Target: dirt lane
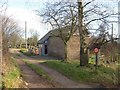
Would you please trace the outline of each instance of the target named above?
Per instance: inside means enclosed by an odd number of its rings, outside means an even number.
[[[55,82],[59,83],[62,87],[67,88],[97,88],[101,87],[97,84],[95,85],[91,85],[79,83],[76,82],[71,80],[65,76],[58,72],[44,65],[40,64],[40,62],[44,62],[43,61],[48,59],[49,58],[45,59],[45,58],[46,57],[42,58],[43,57],[39,58],[39,61],[38,58],[34,58],[36,57],[32,58],[28,57],[20,53],[18,54],[20,54],[20,58],[23,59],[29,60],[30,62],[35,64],[40,67],[47,72],[50,76],[51,77],[52,77]],[[16,51],[17,53],[19,52],[17,51]]]
[[[45,81],[44,80],[39,77],[41,76],[39,76],[32,70],[27,66],[26,65],[23,61],[20,60],[22,59],[17,59],[17,63],[18,63],[20,68],[22,72],[23,78],[30,89],[31,88],[42,88],[53,87],[51,85],[47,85]],[[42,82],[42,83],[41,84],[41,82]]]
[[[13,51],[10,51],[14,56],[21,70],[23,79],[24,80],[27,87],[28,88],[61,88],[62,86],[55,82],[51,82],[43,78],[37,74],[23,62],[22,59],[24,59],[28,58],[23,55],[19,56],[21,57],[15,55],[16,53],[20,53],[15,50],[11,50]]]

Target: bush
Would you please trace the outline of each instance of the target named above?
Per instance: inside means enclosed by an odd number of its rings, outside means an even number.
[[[5,88],[16,88],[21,87],[19,86],[23,83],[22,82],[20,79],[21,73],[19,68],[17,64],[14,59],[15,58],[11,58],[10,62],[11,64],[11,68],[10,66],[9,71],[6,72],[3,77],[3,84]]]

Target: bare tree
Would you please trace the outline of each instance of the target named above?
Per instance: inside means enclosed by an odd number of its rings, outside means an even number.
[[[63,41],[64,45],[64,49],[65,53],[64,52],[65,58],[64,58],[66,62],[67,60],[67,43],[73,34],[76,30],[77,16],[76,12],[76,8],[74,4],[73,6],[72,3],[70,3],[59,1],[61,2],[56,2],[52,4],[48,3],[47,2],[46,7],[44,11],[45,12],[39,13],[41,12],[37,10],[38,14],[38,15],[43,17],[43,22],[45,23],[49,23],[52,27],[54,31],[54,29],[58,30],[59,34],[56,34],[58,35],[52,33],[52,34],[54,37],[58,37]]]
[[[80,65],[83,66],[87,64],[88,62],[88,58],[89,60],[88,55],[88,46],[90,45],[86,44],[83,43],[85,43],[85,39],[84,39],[86,35],[83,33],[85,30],[85,28],[83,27],[85,27],[90,30],[95,28],[93,28],[95,24],[96,23],[100,24],[98,26],[102,23],[104,23],[102,22],[106,23],[108,22],[110,17],[114,15],[116,15],[116,13],[115,13],[111,10],[105,6],[101,4],[101,5],[94,4],[95,0],[93,0],[85,2],[84,0],[80,0],[80,1],[78,0],[78,21],[79,25],[78,23],[79,28],[80,44]],[[85,9],[88,7],[89,7],[89,9]],[[102,41],[101,45],[103,43]],[[107,34],[102,34],[105,35]]]
[[[2,30],[3,44],[3,53],[6,54],[4,53],[8,52],[8,43],[10,39],[9,39],[15,32],[18,33],[19,33],[19,30],[17,26],[16,22],[15,22],[11,19],[10,18],[10,17],[3,16],[2,19]]]
[[[105,24],[104,24],[100,25],[100,27],[98,29],[99,33],[96,37],[95,35],[92,41],[91,39],[91,42],[89,44],[89,48],[94,49],[96,47],[102,50],[99,50],[108,58],[105,60],[110,61],[111,58],[111,61],[116,61],[116,53],[115,53],[117,50],[116,51],[117,47],[117,40],[118,38],[117,37],[113,37],[113,35],[110,35],[109,32],[108,32]]]
[[[60,35],[56,37],[60,37],[63,41],[66,48],[67,47],[66,43],[70,38],[75,31],[76,29],[76,25],[78,28],[79,35],[80,41],[80,65],[83,66],[87,64],[88,64],[88,58],[89,60],[88,53],[88,46],[90,46],[86,43],[85,42],[85,38],[88,34],[88,30],[95,29],[93,28],[96,23],[98,24],[98,27],[101,23],[105,22],[105,23],[109,22],[109,18],[117,14],[112,11],[112,10],[102,4],[94,3],[97,0],[90,0],[92,1],[84,0],[78,0],[78,2],[77,3],[73,2],[66,2],[62,1],[58,2],[54,2],[53,4],[47,3],[47,4],[42,15],[39,10],[38,12],[37,10],[38,14],[38,15],[42,16],[45,22],[46,23],[50,23],[53,28],[57,28],[59,31]],[[67,36],[66,34],[66,38],[63,38],[63,32],[61,28],[66,27],[68,26],[72,27],[67,29],[70,29],[70,34],[69,32]],[[65,52],[65,56],[67,57],[67,55]],[[67,52],[66,49],[65,51]]]
[[[7,46],[14,48],[21,48],[23,43],[24,43],[25,40],[23,39],[19,32],[14,32],[12,35],[11,37],[10,35],[9,42],[8,41],[9,45]]]
[[[4,82],[4,77],[2,80],[1,76],[4,76],[9,73],[11,69],[12,71],[11,66],[12,63],[11,62],[11,57],[9,53],[9,48],[8,48],[11,36],[16,32],[19,34],[19,29],[16,22],[10,17],[12,16],[8,17],[10,16],[6,16],[7,2],[7,0],[6,1],[4,0],[0,0],[0,85],[1,83],[0,87],[1,89],[6,85],[2,85]],[[4,3],[2,5],[2,2],[6,2]]]
[[[30,47],[32,46],[36,47],[34,46],[38,46],[37,45],[39,34],[36,32],[38,31],[36,31],[32,29],[31,28],[31,33],[30,31],[31,35],[27,40],[28,43]]]

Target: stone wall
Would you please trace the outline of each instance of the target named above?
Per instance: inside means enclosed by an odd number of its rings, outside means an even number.
[[[48,41],[48,55],[51,56],[56,57],[60,59],[64,59],[64,45],[62,40],[58,37],[50,37]]]
[[[58,37],[50,37],[48,41],[48,55],[51,56],[56,57],[62,59],[64,59],[64,45],[62,40]],[[74,35],[74,37],[73,35],[69,41],[68,40],[67,47],[67,51],[68,59],[79,59],[80,47],[79,49],[80,46],[79,41],[79,37]]]

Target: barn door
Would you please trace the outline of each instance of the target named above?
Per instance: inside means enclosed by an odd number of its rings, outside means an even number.
[[[47,49],[47,45],[45,45],[45,51],[44,49],[46,55],[48,53]]]

